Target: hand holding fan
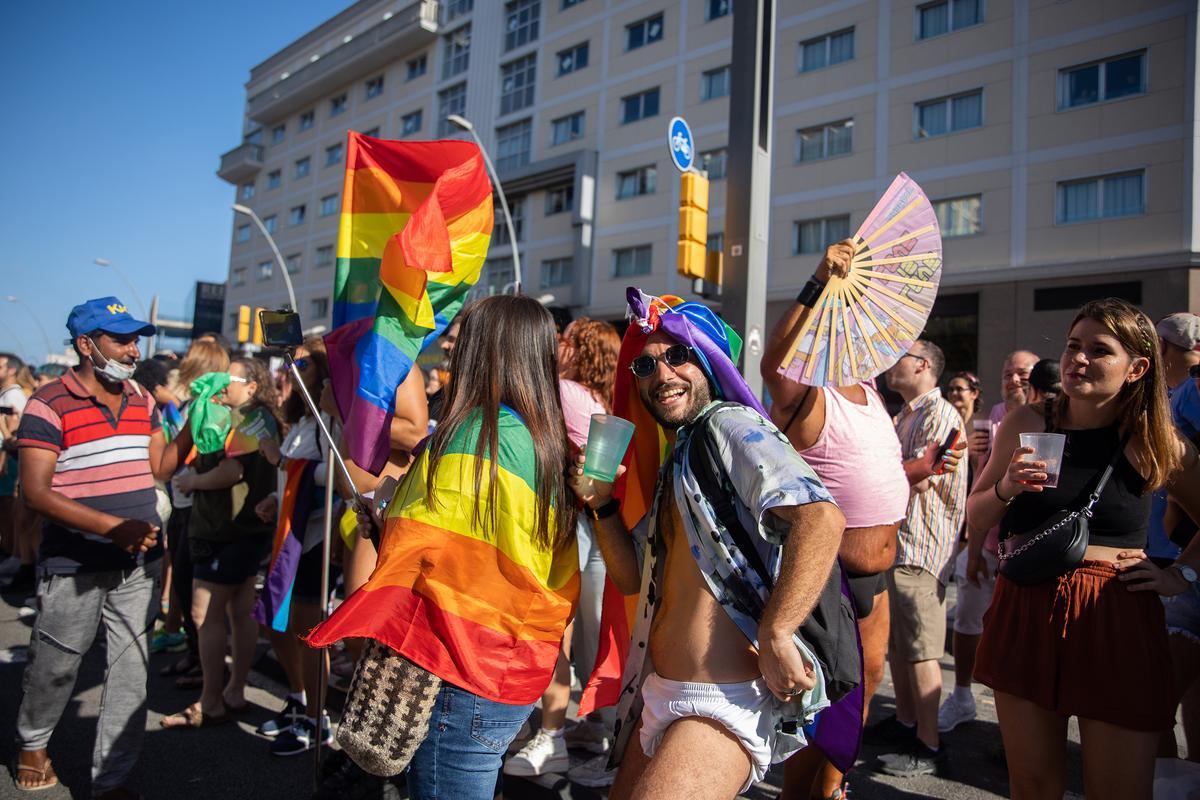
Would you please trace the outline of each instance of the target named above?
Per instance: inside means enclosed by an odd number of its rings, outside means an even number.
[[[922,333],[936,296],[942,265],[942,247],[936,212],[919,186],[906,173],[900,173],[853,237],[855,251],[846,277],[832,276],[804,324],[800,328],[779,371],[792,380],[812,386],[846,386],[871,378],[891,367]]]

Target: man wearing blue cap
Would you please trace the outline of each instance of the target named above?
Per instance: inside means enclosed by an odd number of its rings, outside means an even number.
[[[123,786],[138,762],[145,723],[147,638],[160,601],[161,555],[154,475],[169,475],[177,454],[169,459],[153,398],[130,379],[139,355],[138,338],[155,333],[154,325],[134,319],[116,297],[90,300],[72,309],[67,324],[80,364],[37,391],[29,400],[17,434],[20,451],[20,484],[28,505],[45,519],[37,566],[40,609],[33,627],[16,730],[19,752],[14,777],[20,790],[45,789],[58,783],[46,751],[49,740],[73,691],[79,667],[102,622],[105,631],[107,670],[92,764],[92,796],[114,800],[139,796]]]

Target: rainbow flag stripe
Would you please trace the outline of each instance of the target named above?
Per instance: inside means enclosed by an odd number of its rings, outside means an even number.
[[[253,615],[257,621],[280,632],[286,631],[289,625],[292,592],[302,549],[306,526],[313,504],[316,468],[320,462],[304,459],[289,459],[286,465],[286,482],[278,513],[271,557],[263,588],[256,603]]]
[[[579,592],[578,556],[574,537],[553,551],[538,548],[529,537],[536,524],[537,502],[533,442],[526,427],[514,413],[503,408],[499,421],[496,529],[483,532],[473,521],[476,496],[485,504],[490,480],[490,462],[483,463],[481,486],[475,491],[476,445],[481,425],[465,424],[452,439],[434,477],[435,508],[428,507],[428,452],[423,452],[400,486],[388,514],[377,566],[369,581],[308,636],[308,644],[323,647],[345,637],[369,637],[383,642],[423,668],[460,687],[496,702],[519,704],[536,702],[549,683],[566,625],[571,618]]]
[[[352,348],[352,360],[331,359],[331,376],[351,456],[359,464],[376,473],[387,459],[389,422],[397,389],[426,343],[440,334],[461,308],[471,287],[477,282],[486,257],[493,224],[492,190],[478,146],[461,141],[399,142],[367,137],[352,131],[348,133],[347,156],[337,250],[333,321],[334,328],[373,317],[354,331],[354,338],[341,346]]]

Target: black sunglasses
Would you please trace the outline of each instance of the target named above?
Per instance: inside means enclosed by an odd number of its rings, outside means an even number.
[[[672,368],[679,367],[688,362],[693,348],[682,344],[675,344],[666,349],[662,355],[657,357],[648,355],[642,355],[633,359],[630,365],[630,369],[636,377],[644,379],[649,377],[655,372],[657,362],[661,360]]]

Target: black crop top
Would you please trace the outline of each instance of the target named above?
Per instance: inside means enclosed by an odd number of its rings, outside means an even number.
[[[1001,537],[1007,536],[1010,531],[1031,531],[1060,510],[1078,510],[1087,503],[1089,493],[1121,443],[1117,426],[1084,430],[1047,429],[1068,435],[1058,485],[1043,491],[1021,493],[1012,502],[1001,521]],[[1145,481],[1123,453],[1118,460],[1089,521],[1089,544],[1111,547],[1141,549],[1147,545],[1147,531],[1152,495],[1144,492]]]

